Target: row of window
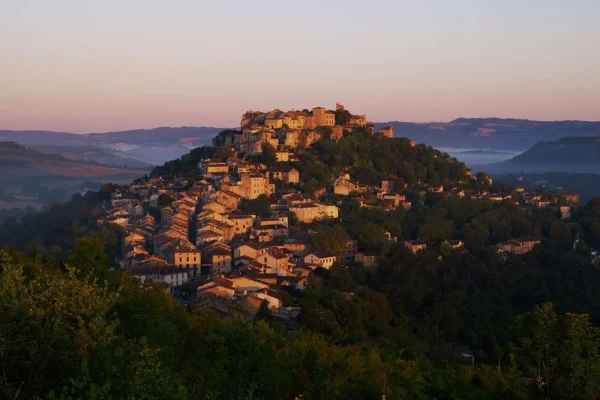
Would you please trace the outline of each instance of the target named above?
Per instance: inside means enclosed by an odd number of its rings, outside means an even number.
[[[179,257],[179,263],[183,263],[183,257]],[[193,262],[197,262],[197,258],[195,255],[193,258]],[[190,262],[190,257],[186,257],[186,261],[189,262]]]

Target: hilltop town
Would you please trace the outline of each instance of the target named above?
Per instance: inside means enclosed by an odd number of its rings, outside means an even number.
[[[242,153],[248,155],[254,155],[262,153],[262,144],[268,143],[278,150],[278,161],[288,161],[289,156],[283,153],[291,152],[299,146],[309,146],[325,135],[335,142],[352,130],[359,127],[371,134],[376,134],[374,124],[367,119],[365,114],[355,115],[346,110],[342,104],[336,103],[335,111],[326,109],[322,107],[315,107],[310,110],[306,109],[301,111],[291,110],[286,112],[276,109],[268,112],[250,111],[243,114],[240,125],[241,131],[234,132],[227,131],[218,135],[213,141],[213,145],[229,145],[234,146]],[[378,133],[390,138],[394,136],[392,125],[380,128]]]
[[[541,188],[533,190],[499,182],[484,173],[474,174],[455,158],[389,129],[372,130],[364,116],[354,116],[339,105],[335,111],[244,113],[239,129],[224,130],[215,137],[213,146],[198,147],[181,157],[154,168],[151,173],[125,185],[105,183],[98,190],[75,194],[69,202],[0,225],[2,294],[11,323],[0,324],[11,345],[6,347],[11,363],[43,365],[49,375],[56,367],[33,343],[45,344],[45,349],[76,346],[92,337],[82,352],[98,347],[92,369],[81,380],[113,374],[115,362],[129,362],[123,383],[151,389],[152,397],[169,398],[184,389],[194,396],[242,398],[256,388],[250,382],[243,393],[237,390],[241,368],[270,393],[263,398],[293,398],[300,393],[321,393],[323,386],[332,388],[327,398],[380,398],[381,393],[404,399],[406,378],[386,378],[393,369],[420,382],[412,391],[423,398],[435,397],[439,386],[427,382],[451,371],[457,377],[449,387],[461,387],[475,398],[486,398],[488,390],[480,387],[478,374],[496,374],[491,384],[505,395],[507,388],[534,387],[545,378],[526,360],[519,374],[510,362],[515,347],[517,359],[527,360],[533,331],[511,331],[509,327],[527,327],[532,317],[569,323],[568,332],[587,332],[599,317],[597,307],[600,296],[600,197],[580,206],[579,194]],[[555,341],[571,364],[570,341]],[[69,370],[87,362],[84,355],[71,358]],[[274,378],[285,388],[285,397],[271,389]],[[557,314],[551,303],[580,314]],[[585,371],[589,359],[579,357],[577,371]],[[56,336],[56,326],[69,329]],[[146,376],[149,383],[139,384],[140,375]],[[375,382],[367,371],[378,371]],[[395,389],[381,390],[392,381]],[[356,387],[371,388],[357,393]],[[361,124],[350,125],[352,117]]]
[[[336,236],[336,227],[347,225],[357,209],[389,216],[417,214],[431,196],[513,204],[528,210],[549,208],[566,220],[579,201],[578,195],[565,193],[539,193],[494,184],[489,176],[482,174],[475,176],[456,160],[406,138],[393,138],[393,131],[385,129],[375,132],[364,115],[351,115],[338,103],[334,112],[319,107],[302,111],[247,112],[242,117],[240,130],[222,132],[214,140],[215,147],[201,148],[192,153],[198,160],[193,165],[185,157],[174,164],[155,169],[154,173],[112,193],[111,204],[101,222],[121,225],[125,230],[120,267],[145,283],[157,284],[186,304],[210,308],[226,313],[231,304],[240,304],[255,313],[264,301],[273,314],[291,319],[298,310],[290,293],[304,289],[319,270],[327,270],[336,265],[359,265],[367,269],[377,268],[380,249],[400,241],[405,251],[416,256],[430,248],[465,252],[465,236],[444,236],[433,239],[420,233],[409,237],[392,224],[376,226],[378,238],[372,239],[362,233],[363,227],[341,229],[342,234]],[[341,138],[379,141],[389,147],[388,140],[406,154],[404,169],[408,159],[413,163],[431,163],[445,179],[436,179],[429,168],[422,179],[408,175],[383,176],[374,180],[359,177],[362,170],[351,167],[338,171],[332,170],[321,188],[307,168],[323,141],[343,145]],[[524,255],[542,242],[540,236],[516,236],[489,245],[505,257]],[[348,115],[343,124],[338,124],[340,112]],[[595,249],[591,254],[594,262],[600,261]]]

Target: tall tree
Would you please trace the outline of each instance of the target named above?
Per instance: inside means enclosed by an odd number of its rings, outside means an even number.
[[[269,143],[266,142],[262,144],[262,161],[265,165],[270,166],[274,166],[277,162],[276,149]]]
[[[589,315],[568,313],[561,316],[557,315],[552,303],[548,302],[537,306],[533,310],[518,317],[513,326],[517,355],[526,366],[534,366],[541,383],[540,387],[545,399],[580,399],[593,398],[600,390],[600,332],[598,328],[593,326],[589,319]]]

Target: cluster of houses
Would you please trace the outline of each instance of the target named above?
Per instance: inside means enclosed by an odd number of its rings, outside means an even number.
[[[197,210],[199,198],[196,194],[179,190],[184,184],[179,181],[165,182],[160,179],[153,178],[142,184],[133,184],[125,189],[114,191],[111,196],[111,208],[100,222],[116,223],[123,227],[124,233],[120,263],[121,268],[144,282],[150,280],[154,283],[162,285],[168,290],[186,283],[192,278],[201,275],[201,253],[189,239],[189,235]],[[118,211],[119,221],[115,220],[115,210],[128,210],[134,203],[136,212],[126,215]],[[161,204],[161,197],[169,199],[168,204]]]
[[[290,296],[282,288],[304,289],[313,276],[313,271],[318,268],[330,269],[335,263],[359,263],[368,268],[377,266],[377,253],[360,250],[359,242],[353,239],[348,241],[342,254],[315,251],[311,248],[313,232],[309,227],[314,221],[339,219],[339,196],[353,196],[360,206],[367,208],[377,207],[389,212],[401,207],[408,210],[413,206],[402,193],[407,185],[395,177],[384,177],[378,186],[361,185],[345,172],[331,177],[332,185],[328,190],[333,203],[321,200],[324,190],[308,196],[297,189],[301,174],[291,163],[299,159],[296,151],[300,144],[320,139],[314,128],[325,126],[330,128],[334,139],[342,135],[344,129],[359,126],[374,133],[373,125],[362,115],[352,115],[345,126],[336,125],[335,112],[318,107],[311,110],[293,111],[248,112],[243,115],[241,123],[242,130],[218,136],[234,149],[227,159],[208,159],[198,162],[196,172],[184,172],[165,177],[151,177],[122,188],[112,193],[110,202],[104,205],[104,215],[98,222],[119,224],[124,230],[122,255],[119,261],[123,270],[140,279],[141,283],[157,285],[199,307],[209,307],[225,313],[232,304],[239,304],[254,313],[263,304],[282,317],[293,316],[294,310],[286,300]],[[579,202],[578,196],[569,194],[556,197],[518,190],[519,200],[511,194],[468,191],[462,181],[452,187],[432,186],[420,184],[411,187],[423,196],[429,193],[498,201],[508,200],[538,207],[560,204],[558,211],[568,219],[571,207]],[[499,249],[512,254],[525,254],[541,241],[535,238],[519,238],[500,244]],[[276,149],[276,164],[269,166],[253,161],[266,141]],[[420,240],[406,240],[403,247],[415,254],[427,248],[427,243]],[[462,241],[448,239],[442,244],[451,250],[465,247]],[[258,212],[249,206],[252,202],[267,201],[267,209]],[[380,130],[381,135],[393,136],[393,128],[387,127]],[[396,241],[387,231],[387,240]],[[343,110],[343,106],[338,103],[335,110]],[[476,179],[468,170],[468,177]]]
[[[399,184],[396,178],[392,177],[383,178],[379,187],[375,186],[363,185],[352,180],[349,174],[344,172],[335,177],[333,184],[333,193],[340,196],[347,196],[353,193],[360,194],[355,198],[361,207],[370,208],[380,207],[386,211],[390,211],[396,208],[401,207],[406,210],[410,209],[412,205],[410,201],[407,201],[404,195],[397,193],[396,186]],[[404,187],[398,189],[403,189],[407,186],[404,183]]]
[[[310,223],[317,220],[338,218],[338,206],[305,195],[296,190],[289,190],[274,197],[276,181],[291,185],[299,181],[299,172],[286,163],[270,168],[234,156],[223,162],[216,160],[203,160],[198,163],[199,175],[191,185],[188,174],[166,178],[154,177],[113,192],[102,223],[116,223],[124,228],[122,256],[119,261],[123,270],[140,279],[142,285],[151,282],[174,294],[190,292],[196,305],[222,310],[235,303],[243,305],[255,312],[264,300],[273,311],[282,316],[290,310],[282,308],[285,295],[279,288],[287,286],[303,290],[313,270],[319,267],[329,269],[338,261],[335,255],[311,250],[311,230],[290,227],[290,215],[300,222]],[[342,258],[348,262],[361,261],[368,267],[376,264],[376,255],[357,252],[358,242],[353,240],[348,242]],[[268,215],[258,215],[244,210],[244,206],[262,195],[268,198]]]
[[[576,193],[555,192],[545,193],[539,193],[535,191],[528,191],[522,188],[517,188],[516,190],[519,195],[519,202],[524,205],[529,205],[536,208],[540,208],[551,207],[556,212],[560,213],[561,218],[565,219],[569,219],[571,215],[571,209],[578,206],[580,202],[580,196]]]

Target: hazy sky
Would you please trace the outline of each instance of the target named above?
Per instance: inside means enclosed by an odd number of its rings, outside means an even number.
[[[246,109],[333,107],[338,100],[354,113],[366,113],[370,120],[446,121],[459,117],[495,116],[551,120],[564,119],[600,120],[600,0],[441,0],[437,1],[363,0],[237,0],[0,0],[0,129],[42,129],[81,132],[93,132],[162,126],[200,125],[225,127],[238,125],[240,116]]]

